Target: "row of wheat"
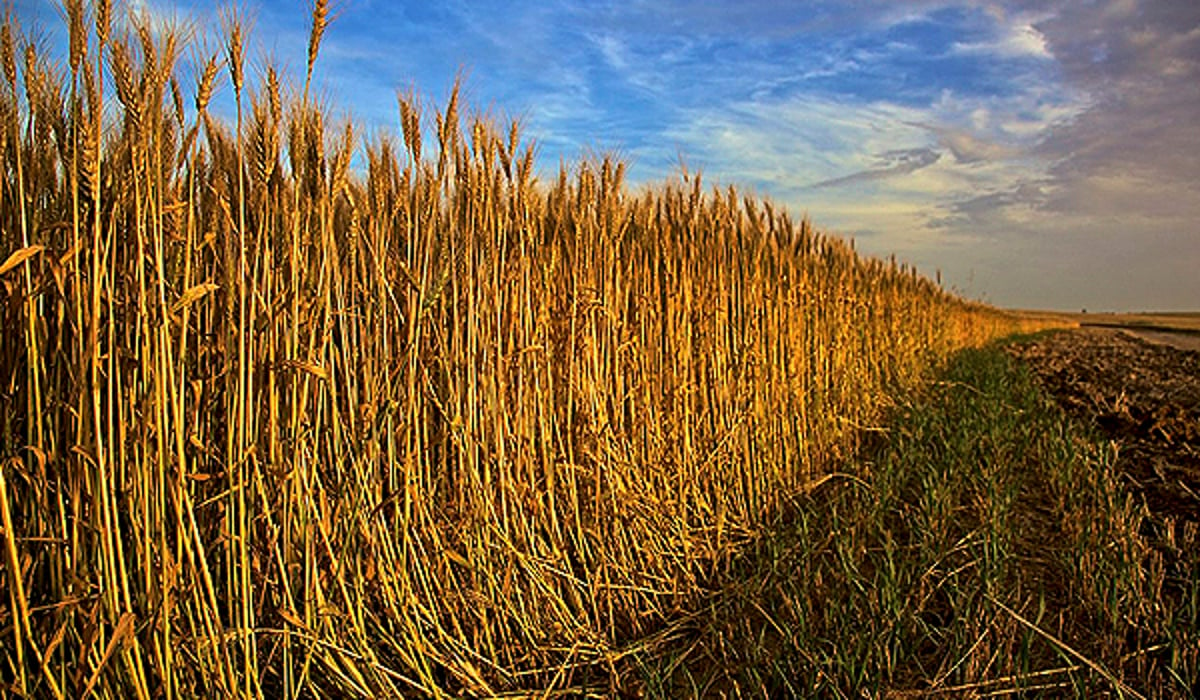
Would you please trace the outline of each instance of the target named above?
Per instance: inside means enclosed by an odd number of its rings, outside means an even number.
[[[877,419],[887,392],[908,386],[932,360],[1008,328],[1004,317],[956,299],[903,266],[858,258],[851,247],[734,190],[708,192],[690,175],[642,192],[624,185],[622,163],[596,158],[539,182],[530,145],[484,117],[461,116],[456,92],[441,112],[423,112],[412,97],[399,100],[401,143],[383,135],[363,141],[349,122],[333,126],[308,89],[328,9],[318,1],[303,87],[292,89],[269,61],[248,80],[245,31],[237,15],[226,15],[218,51],[100,1],[65,0],[70,55],[55,62],[9,13],[2,26],[0,104],[0,526],[0,677],[9,690],[40,697],[383,696],[566,687],[619,668],[619,657],[695,605],[732,554]],[[207,109],[214,92],[231,88],[237,118],[219,120]]]

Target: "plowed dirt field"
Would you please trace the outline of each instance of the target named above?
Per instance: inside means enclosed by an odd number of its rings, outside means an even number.
[[[1200,352],[1184,349],[1195,337],[1184,335],[1151,339],[1128,330],[1101,328],[1080,328],[1046,335],[1010,346],[1010,352],[1030,366],[1042,384],[1072,416],[1091,424],[1120,447],[1116,466],[1128,488],[1148,505],[1153,521],[1169,519],[1178,524],[1200,521]]]

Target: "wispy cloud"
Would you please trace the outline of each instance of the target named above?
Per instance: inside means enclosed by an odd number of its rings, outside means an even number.
[[[990,111],[982,107],[971,113],[971,129],[915,123],[914,126],[919,126],[926,129],[937,138],[938,145],[948,151],[957,163],[966,164],[1007,160],[1021,155],[1021,149],[1015,146],[1002,144],[977,135],[971,131],[979,132],[986,130],[991,120]]]
[[[884,163],[878,167],[831,179],[821,181],[808,186],[813,189],[847,185],[882,179],[894,176],[908,174],[937,162],[942,154],[932,148],[915,148],[910,149],[887,151],[877,158]]]

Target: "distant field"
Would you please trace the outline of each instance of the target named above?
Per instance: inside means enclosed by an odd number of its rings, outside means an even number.
[[[1154,312],[1132,313],[1070,313],[1023,310],[1018,310],[1013,312],[1023,318],[1038,320],[1049,320],[1058,319],[1083,326],[1090,326],[1137,329],[1155,331],[1200,334],[1200,312]]]

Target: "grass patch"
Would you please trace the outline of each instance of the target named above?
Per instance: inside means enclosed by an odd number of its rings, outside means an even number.
[[[1058,695],[1185,696],[1197,681],[1195,560],[1180,575],[1194,584],[1180,596],[1164,595],[1161,559],[1138,535],[1146,511],[1121,489],[1112,466],[1116,450],[1085,433],[1036,390],[1024,368],[994,346],[959,353],[936,383],[897,411],[887,436],[866,447],[849,473],[831,478],[800,499],[775,529],[752,545],[703,612],[677,624],[674,642],[636,660],[650,695],[861,696],[1002,695],[1017,692]]]

